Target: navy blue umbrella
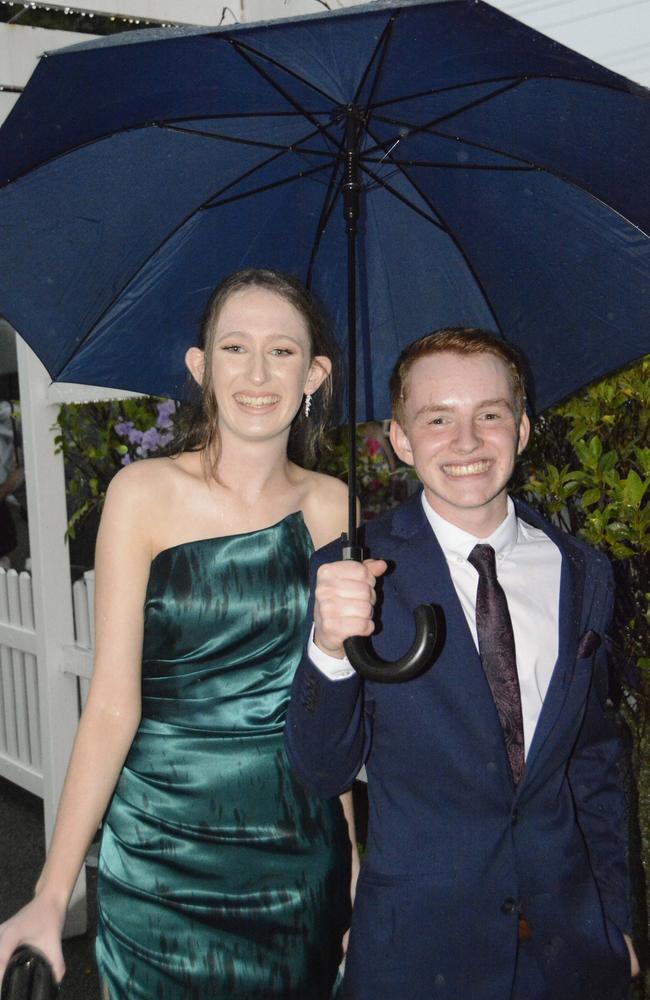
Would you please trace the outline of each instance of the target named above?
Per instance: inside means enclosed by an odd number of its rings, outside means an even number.
[[[184,351],[194,342],[202,309],[216,281],[240,267],[261,266],[291,271],[304,280],[330,308],[343,340],[360,341],[357,361],[350,361],[349,395],[361,397],[352,420],[388,415],[387,380],[402,345],[443,325],[478,325],[493,330],[522,347],[532,371],[538,410],[650,350],[650,196],[650,102],[646,90],[539,34],[478,0],[378,3],[311,17],[224,29],[163,29],[116,35],[49,54],[40,64],[0,134],[0,312],[23,334],[55,378],[179,397],[184,389]]]

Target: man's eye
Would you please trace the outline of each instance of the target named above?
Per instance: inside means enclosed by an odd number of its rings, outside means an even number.
[[[434,425],[443,425],[446,421],[444,417],[432,417],[428,422],[429,424]]]
[[[290,349],[286,348],[273,348],[271,352],[274,356],[288,356],[293,353]]]
[[[224,344],[221,349],[228,352],[233,353],[241,353],[245,350],[241,345],[233,344]]]

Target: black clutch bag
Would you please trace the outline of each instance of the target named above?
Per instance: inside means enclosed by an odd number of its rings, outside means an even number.
[[[10,959],[4,975],[0,1000],[53,1000],[57,997],[59,990],[54,978],[50,964],[41,953],[29,947],[21,947],[14,952]]]

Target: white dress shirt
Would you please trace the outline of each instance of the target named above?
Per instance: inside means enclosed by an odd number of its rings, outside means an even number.
[[[447,561],[452,581],[478,651],[475,614],[478,572],[466,559],[477,543],[492,545],[496,554],[497,576],[507,598],[513,629],[522,706],[525,752],[529,750],[558,654],[561,553],[544,532],[517,518],[512,500],[508,497],[507,516],[489,537],[480,539],[450,523],[434,511],[422,493],[423,509]],[[314,665],[332,681],[350,677],[353,672],[348,660],[328,656],[313,643],[313,628],[308,653]]]

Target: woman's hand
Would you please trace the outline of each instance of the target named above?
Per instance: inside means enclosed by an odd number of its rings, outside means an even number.
[[[623,935],[630,956],[631,978],[636,978],[641,972],[640,966],[633,942],[630,936],[626,934]]]
[[[33,900],[0,926],[0,985],[10,957],[17,948],[26,944],[40,951],[51,964],[56,982],[60,982],[65,972],[65,966],[61,944],[61,939],[66,910],[45,896],[37,894]]]
[[[351,876],[350,893],[352,906],[354,905],[357,883],[360,870],[360,858],[357,843],[352,844],[351,861]],[[342,942],[342,951],[345,956],[347,953],[349,941],[350,929],[348,928],[344,935]]]

